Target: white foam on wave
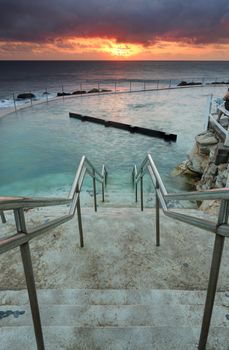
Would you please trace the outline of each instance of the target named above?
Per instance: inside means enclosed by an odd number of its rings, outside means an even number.
[[[15,98],[15,102],[13,98],[4,98],[0,99],[0,110],[2,109],[14,107],[15,104],[19,107],[25,106],[31,104],[31,99],[20,99],[16,97]],[[57,95],[56,91],[54,94],[54,92],[46,94],[44,91],[36,91],[38,92],[34,92],[34,94],[36,97],[32,99],[32,102],[45,102],[49,99],[53,99]]]

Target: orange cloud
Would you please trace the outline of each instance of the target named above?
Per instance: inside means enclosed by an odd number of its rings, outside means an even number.
[[[198,45],[190,43],[168,41],[164,40],[159,40],[150,45],[137,44],[133,43],[119,42],[115,39],[106,38],[64,37],[60,37],[44,43],[22,42],[15,41],[11,42],[0,41],[0,59],[68,59],[72,60],[83,59],[130,60],[215,60],[229,60],[229,44],[205,44]]]

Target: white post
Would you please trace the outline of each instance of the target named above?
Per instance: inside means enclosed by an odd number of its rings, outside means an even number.
[[[212,100],[213,94],[211,94],[208,99],[208,103],[207,112],[205,118],[204,126],[204,130],[208,130],[209,124],[209,115],[211,114],[212,104]]]

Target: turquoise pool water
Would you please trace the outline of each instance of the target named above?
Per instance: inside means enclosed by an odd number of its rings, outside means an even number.
[[[202,88],[138,93],[86,96],[56,101],[34,106],[9,115],[0,119],[0,142],[1,156],[0,195],[62,195],[68,193],[77,167],[84,153],[99,170],[103,163],[108,167],[110,189],[124,191],[131,189],[131,174],[132,168],[135,163],[139,164],[149,151],[153,156],[168,190],[182,190],[186,188],[185,181],[181,178],[172,177],[171,172],[177,164],[186,158],[186,154],[190,151],[194,142],[194,136],[199,132],[203,131],[204,120],[207,108],[208,96],[212,93],[217,96],[223,96],[225,88],[219,88],[206,87]],[[161,130],[178,134],[177,143],[169,143],[161,140],[101,126],[70,119],[68,114],[70,111],[92,116],[100,117]],[[90,186],[90,182],[86,182],[86,188]]]

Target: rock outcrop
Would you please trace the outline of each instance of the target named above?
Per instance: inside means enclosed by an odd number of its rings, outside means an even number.
[[[189,86],[192,85],[190,86],[195,85],[202,85],[202,83],[200,82],[191,82],[181,81],[181,82],[176,85],[179,86]]]
[[[22,93],[18,95],[17,98],[20,99],[31,99],[37,97],[32,93]]]
[[[200,191],[218,188],[222,188],[226,186],[229,170],[228,160],[225,162],[223,157],[218,157],[222,149],[226,149],[218,138],[210,129],[206,131],[197,135],[195,139],[195,143],[189,155],[187,160],[181,163],[178,167],[180,170],[180,174],[188,176],[187,182],[191,183],[190,182],[190,175],[193,179],[193,184],[196,190]],[[216,201],[204,201],[201,205],[201,209],[212,212],[216,211],[220,204]],[[196,178],[198,173],[199,179]]]

